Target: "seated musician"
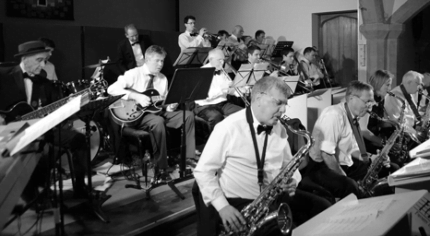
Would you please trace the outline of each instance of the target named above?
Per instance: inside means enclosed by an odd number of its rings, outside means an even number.
[[[260,56],[261,50],[258,46],[254,45],[253,45],[249,47],[248,47],[247,51],[248,55],[248,63],[252,65],[256,65],[255,64],[260,62]]]
[[[126,71],[136,67],[142,66],[144,62],[144,58],[145,46],[142,38],[140,37],[136,28],[133,24],[129,24],[124,27],[125,35],[126,38],[119,42],[117,47],[118,59],[119,66],[122,74]]]
[[[181,51],[187,48],[192,47],[211,47],[211,43],[210,42],[205,36],[207,32],[206,28],[201,28],[197,36],[192,36],[193,31],[195,30],[195,26],[196,18],[193,16],[187,16],[184,18],[185,32],[179,35],[178,40],[179,47],[181,48]]]
[[[51,82],[46,78],[39,75],[45,66],[46,61],[50,54],[50,49],[46,48],[43,42],[39,41],[30,41],[19,45],[18,49],[19,53],[14,56],[20,59],[20,64],[13,67],[4,67],[0,68],[0,110],[4,111],[10,109],[19,102],[25,102],[34,109],[47,105],[53,101],[53,88]],[[73,130],[61,128],[61,138],[57,132],[51,132],[46,135],[46,140],[53,143],[57,147],[69,148],[72,152],[72,156],[75,168],[75,173],[76,182],[74,192],[75,197],[88,197],[84,179],[87,167],[85,136]],[[39,194],[38,187],[45,187],[50,171],[48,168],[48,159],[46,155],[39,162],[22,195],[23,200],[28,203],[35,199]]]
[[[217,226],[222,223],[227,231],[238,231],[244,228],[245,220],[240,211],[260,195],[265,188],[276,188],[281,191],[277,194],[271,195],[276,200],[269,206],[271,211],[277,208],[280,203],[288,203],[292,210],[294,219],[298,225],[330,206],[328,201],[313,194],[296,189],[302,177],[296,168],[288,172],[289,178],[282,174],[282,178],[286,182],[280,185],[271,184],[272,180],[284,169],[293,158],[287,138],[287,130],[278,121],[279,117],[285,112],[289,88],[282,80],[274,77],[265,77],[255,83],[253,90],[251,106],[233,114],[225,119],[216,126],[210,137],[194,172],[195,179],[200,189],[203,201],[197,201],[199,218],[198,227],[198,235],[218,235],[216,231]],[[211,214],[216,210],[219,214]],[[259,168],[262,172],[259,176]],[[303,214],[307,216],[299,218]]]
[[[397,97],[390,96],[386,96],[384,104],[385,109],[387,113],[387,117],[391,120],[398,122],[398,120],[402,110],[402,104],[401,100],[404,100],[406,104],[405,113],[404,117],[406,126],[405,131],[414,141],[418,141],[417,138],[417,133],[415,129],[415,124],[421,121],[421,116],[418,110],[416,100],[417,102],[418,91],[421,87],[422,81],[422,76],[420,73],[413,71],[409,71],[402,77],[402,83],[390,91]],[[410,145],[414,146],[416,143],[411,142]]]
[[[422,88],[421,93],[423,94],[418,95],[419,110],[420,114],[425,114],[427,107],[428,103],[429,105],[430,95],[430,74],[429,72],[425,72],[421,75],[423,75],[422,80]]]
[[[369,78],[368,82],[374,89],[374,97],[376,104],[372,108],[371,112],[379,117],[371,117],[367,112],[363,117],[359,119],[360,128],[366,145],[366,149],[369,153],[376,154],[383,148],[383,139],[389,139],[395,128],[391,122],[385,122],[380,119],[385,119],[384,100],[387,93],[391,88],[393,74],[386,70],[377,70]],[[379,178],[386,177],[390,173],[394,172],[400,167],[395,163],[390,163],[389,160],[379,174]]]
[[[301,77],[301,80],[307,84],[314,86],[315,85],[319,85],[319,80],[325,77],[324,76],[324,75],[319,68],[317,64],[316,58],[317,52],[315,48],[311,47],[308,47],[304,49],[303,53],[303,57],[299,60],[298,71]]]
[[[232,88],[232,82],[228,75],[224,72],[222,68],[224,60],[224,54],[221,49],[214,49],[209,52],[208,59],[209,63],[203,66],[203,68],[212,67],[216,67],[216,73],[214,74],[207,98],[203,100],[199,100],[195,101],[196,107],[194,110],[195,114],[208,122],[210,126],[210,130],[212,131],[215,125],[224,119],[224,117],[232,114],[243,108],[227,102],[227,94],[234,94],[235,92],[234,88]]]
[[[58,80],[56,73],[54,64],[51,62],[49,60],[52,55],[52,53],[55,49],[55,44],[53,40],[46,38],[39,38],[38,40],[44,43],[46,48],[49,49],[50,49],[50,54],[48,58],[47,59],[46,64],[43,70],[45,70],[47,74],[47,79],[52,80]]]
[[[154,89],[159,93],[161,97],[165,98],[168,92],[168,82],[166,77],[160,72],[163,67],[166,54],[165,50],[161,47],[156,45],[152,45],[145,51],[145,65],[127,71],[124,75],[118,77],[118,80],[108,88],[108,93],[112,95],[118,95],[125,94],[122,99],[135,101],[143,107],[147,107],[151,105],[151,99],[142,93],[149,89]],[[161,177],[168,177],[166,170],[168,166],[167,161],[166,130],[165,126],[176,129],[180,128],[183,122],[183,111],[175,111],[178,104],[171,104],[166,109],[156,114],[147,112],[134,128],[138,129],[142,129],[152,134],[151,142],[156,166],[160,170]],[[187,161],[190,162],[195,158],[195,129],[194,114],[187,110],[185,114],[186,144],[186,153]]]
[[[324,109],[315,124],[312,135],[315,140],[315,144],[310,150],[309,156],[308,173],[312,180],[332,193],[334,197],[342,198],[352,193],[360,197],[359,189],[356,181],[362,179],[367,172],[367,168],[369,164],[369,157],[366,153],[364,142],[361,135],[359,125],[357,120],[364,116],[374,103],[373,90],[372,86],[366,83],[358,81],[353,81],[349,85],[346,91],[346,102],[330,106]],[[371,158],[376,158],[376,155],[372,155]]]
[[[217,47],[223,49],[227,47],[228,51],[232,53],[229,59],[228,60],[229,64],[231,64],[235,70],[239,69],[242,63],[247,61],[247,47],[242,39],[241,39],[243,35],[244,31],[242,26],[238,25],[234,27],[234,28],[231,35],[224,41],[220,41],[220,42]]]
[[[262,45],[264,41],[266,33],[265,35],[265,32],[262,30],[257,30],[255,34],[255,40],[257,45]]]
[[[297,63],[295,58],[295,54],[294,50],[290,47],[288,47],[283,49],[281,53],[283,58],[281,63],[280,64],[280,69],[278,70],[274,70],[271,75],[274,76],[293,76],[298,75],[297,68]]]

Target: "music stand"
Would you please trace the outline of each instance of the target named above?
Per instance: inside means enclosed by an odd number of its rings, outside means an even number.
[[[88,199],[90,206],[94,212],[103,222],[107,223],[110,221],[101,210],[101,205],[111,196],[105,196],[108,197],[102,200],[104,201],[98,201],[97,205],[93,205],[94,201],[92,194],[92,180],[91,157],[91,131],[90,122],[95,114],[100,111],[105,109],[114,102],[121,98],[121,97],[125,95],[120,95],[116,96],[111,96],[103,99],[93,100],[86,104],[81,109],[77,114],[80,119],[85,122],[85,131],[87,154],[87,171]]]
[[[263,77],[265,71],[267,70],[268,64],[262,63],[257,63],[253,65],[251,64],[242,64],[238,71],[237,72],[235,77],[233,81],[233,87],[253,86],[257,81]]]
[[[276,45],[272,53],[272,57],[282,57],[282,50],[289,47],[291,48],[294,42],[292,41],[279,41]]]
[[[208,52],[213,49],[210,47],[191,47],[183,50],[181,52],[177,59],[173,65],[173,67],[198,67],[202,66],[208,56]]]
[[[204,99],[208,98],[208,92],[211,85],[214,72],[216,68],[210,67],[212,68],[188,68],[176,69],[166,98],[163,104],[170,104],[177,103],[182,104],[186,102]],[[185,126],[185,107],[183,110],[182,136],[181,149],[180,178],[185,177],[186,145],[185,137],[186,133]]]

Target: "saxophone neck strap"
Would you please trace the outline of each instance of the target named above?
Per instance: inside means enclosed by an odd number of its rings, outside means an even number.
[[[265,132],[265,138],[264,142],[263,151],[260,160],[260,156],[258,148],[258,144],[256,138],[256,132],[253,123],[253,118],[251,108],[249,105],[246,109],[246,119],[250,129],[253,142],[254,146],[255,153],[258,171],[258,183],[260,187],[260,191],[261,191],[261,187],[263,184],[264,175],[263,171],[264,167],[266,152],[267,145],[268,139],[268,132]]]
[[[403,84],[402,85],[401,83],[400,88],[406,100],[410,106],[415,116],[418,121],[421,121],[421,115],[419,113],[416,105],[412,99],[411,95],[408,93],[407,92]]]

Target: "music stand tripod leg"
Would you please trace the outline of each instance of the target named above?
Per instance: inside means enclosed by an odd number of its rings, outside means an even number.
[[[85,125],[85,136],[87,152],[87,170],[88,198],[88,202],[91,208],[96,215],[99,219],[106,223],[110,222],[109,221],[108,217],[104,214],[101,208],[103,201],[101,202],[97,200],[93,199],[92,188],[92,178],[91,157],[91,133],[90,120],[90,116],[85,116],[87,117],[83,118]]]

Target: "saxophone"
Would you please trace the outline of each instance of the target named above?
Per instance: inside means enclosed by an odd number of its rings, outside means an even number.
[[[423,117],[422,118],[422,122],[420,126],[416,128],[419,141],[423,142],[429,139],[430,137],[430,105],[427,105],[425,113]],[[426,100],[430,100],[430,97],[426,95],[420,90],[419,89],[418,93],[423,96]]]
[[[269,225],[277,225],[283,235],[287,235],[291,233],[293,223],[291,210],[287,204],[283,203],[279,206],[277,210],[273,212],[269,212],[269,208],[283,190],[282,187],[289,182],[293,174],[298,168],[303,159],[307,154],[309,150],[314,143],[314,141],[309,132],[305,130],[294,130],[287,122],[291,119],[285,115],[279,118],[282,125],[294,133],[298,135],[304,136],[306,140],[306,144],[300,148],[291,161],[280,172],[264,190],[260,194],[254,201],[242,209],[241,213],[246,221],[246,229],[238,233],[222,231],[220,235],[223,236],[227,235],[248,236],[258,235],[258,230]]]
[[[399,123],[393,121],[387,120],[381,118],[376,114],[370,111],[368,111],[372,117],[384,122],[394,123],[396,129],[389,138],[386,142],[384,147],[380,152],[378,157],[372,162],[369,168],[367,173],[362,180],[358,181],[358,185],[363,197],[370,197],[374,196],[376,187],[386,182],[386,178],[378,179],[378,175],[382,168],[385,161],[388,160],[388,155],[391,149],[396,142],[397,138],[403,133],[404,125],[400,125]],[[401,117],[405,116],[402,112]]]

